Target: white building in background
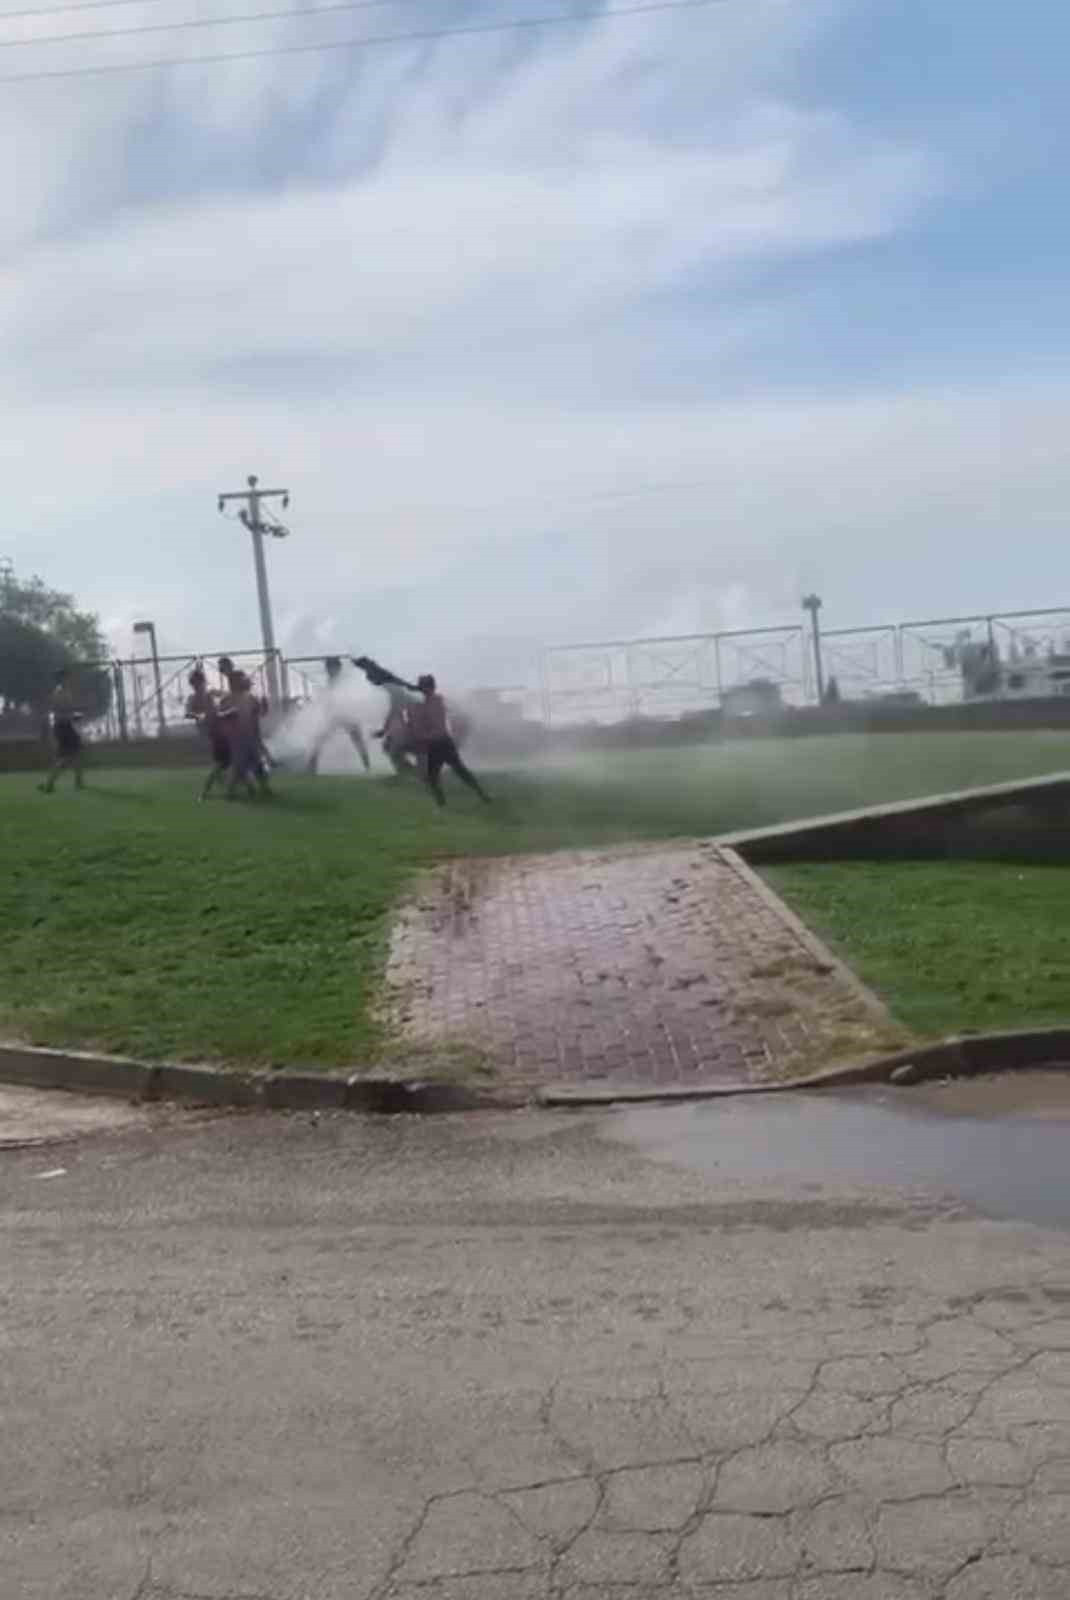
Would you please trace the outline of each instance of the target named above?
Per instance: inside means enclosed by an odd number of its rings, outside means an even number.
[[[1052,647],[1044,652],[1031,643],[1021,646],[1013,644],[1008,658],[1004,660],[995,641],[977,642],[966,630],[944,653],[946,665],[961,671],[964,700],[1016,700],[1061,698],[1070,696],[1070,652],[1064,639],[1062,651]]]

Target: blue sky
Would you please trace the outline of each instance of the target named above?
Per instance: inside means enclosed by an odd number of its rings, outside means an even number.
[[[153,615],[172,648],[241,647],[257,633],[246,537],[215,515],[215,495],[254,471],[292,488],[294,538],[270,551],[280,632],[295,651],[352,645],[474,678],[516,679],[537,643],[793,619],[802,587],[821,588],[829,624],[1070,602],[1066,556],[1068,351],[1065,67],[1070,13],[1054,0],[985,7],[947,0],[725,0],[702,9],[430,43],[6,86],[0,112],[0,347],[0,424],[9,526],[0,551],[99,608],[121,650],[135,615]],[[0,74],[519,17],[556,9],[550,0],[398,0],[373,10],[86,44],[53,43],[0,50]],[[6,23],[3,38],[245,12],[242,0],[140,0],[127,6]]]

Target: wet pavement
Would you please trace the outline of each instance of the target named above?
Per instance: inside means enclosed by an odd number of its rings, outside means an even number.
[[[959,1200],[987,1215],[1063,1227],[1070,1226],[1070,1073],[1056,1071],[1009,1074],[926,1086],[796,1094],[786,1097],[739,1098],[691,1106],[624,1112],[618,1136],[634,1141],[645,1153],[716,1176],[719,1181],[818,1189],[826,1187],[900,1190]]]
[[[737,859],[702,840],[674,844],[454,863],[427,876],[395,925],[388,975],[389,1031],[402,1051],[485,1054],[503,1084],[527,1091],[560,1083],[671,1087],[747,1083],[792,1076],[842,1058],[856,1060],[901,1046],[908,1036]]]
[[[159,1123],[80,1138],[61,1151],[0,1150],[4,1452],[0,1453],[0,1591],[22,1600],[833,1600],[1065,1600],[1070,1591],[1070,1254],[1065,1230],[984,1217],[932,1178],[933,1160],[910,1155],[910,1138],[958,1141],[964,1119],[1015,1169],[1039,1156],[1018,1137],[1070,1132],[1034,1099],[1005,1114],[1021,1087],[954,1087],[936,1113],[916,1089],[896,1103],[763,1097],[710,1109],[381,1118],[253,1113]],[[969,1094],[994,1115],[962,1117]]]

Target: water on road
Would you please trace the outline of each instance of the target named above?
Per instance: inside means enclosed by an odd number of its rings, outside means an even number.
[[[951,1195],[983,1214],[1070,1227],[1070,1074],[1031,1071],[928,1086],[730,1098],[683,1107],[656,1107],[620,1112],[616,1135],[636,1143],[644,1154],[714,1176],[719,1182],[768,1183],[797,1188],[890,1187]]]

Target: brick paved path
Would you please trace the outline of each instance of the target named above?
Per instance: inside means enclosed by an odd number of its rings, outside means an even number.
[[[673,845],[454,863],[430,875],[397,921],[388,973],[390,1021],[402,1050],[484,1052],[500,1074],[528,1088],[568,1079],[674,1086],[745,1082],[796,1074],[837,1058],[855,1058],[902,1042],[903,1037],[818,946],[805,940],[773,895],[760,890],[744,870],[708,843],[689,841]]]

